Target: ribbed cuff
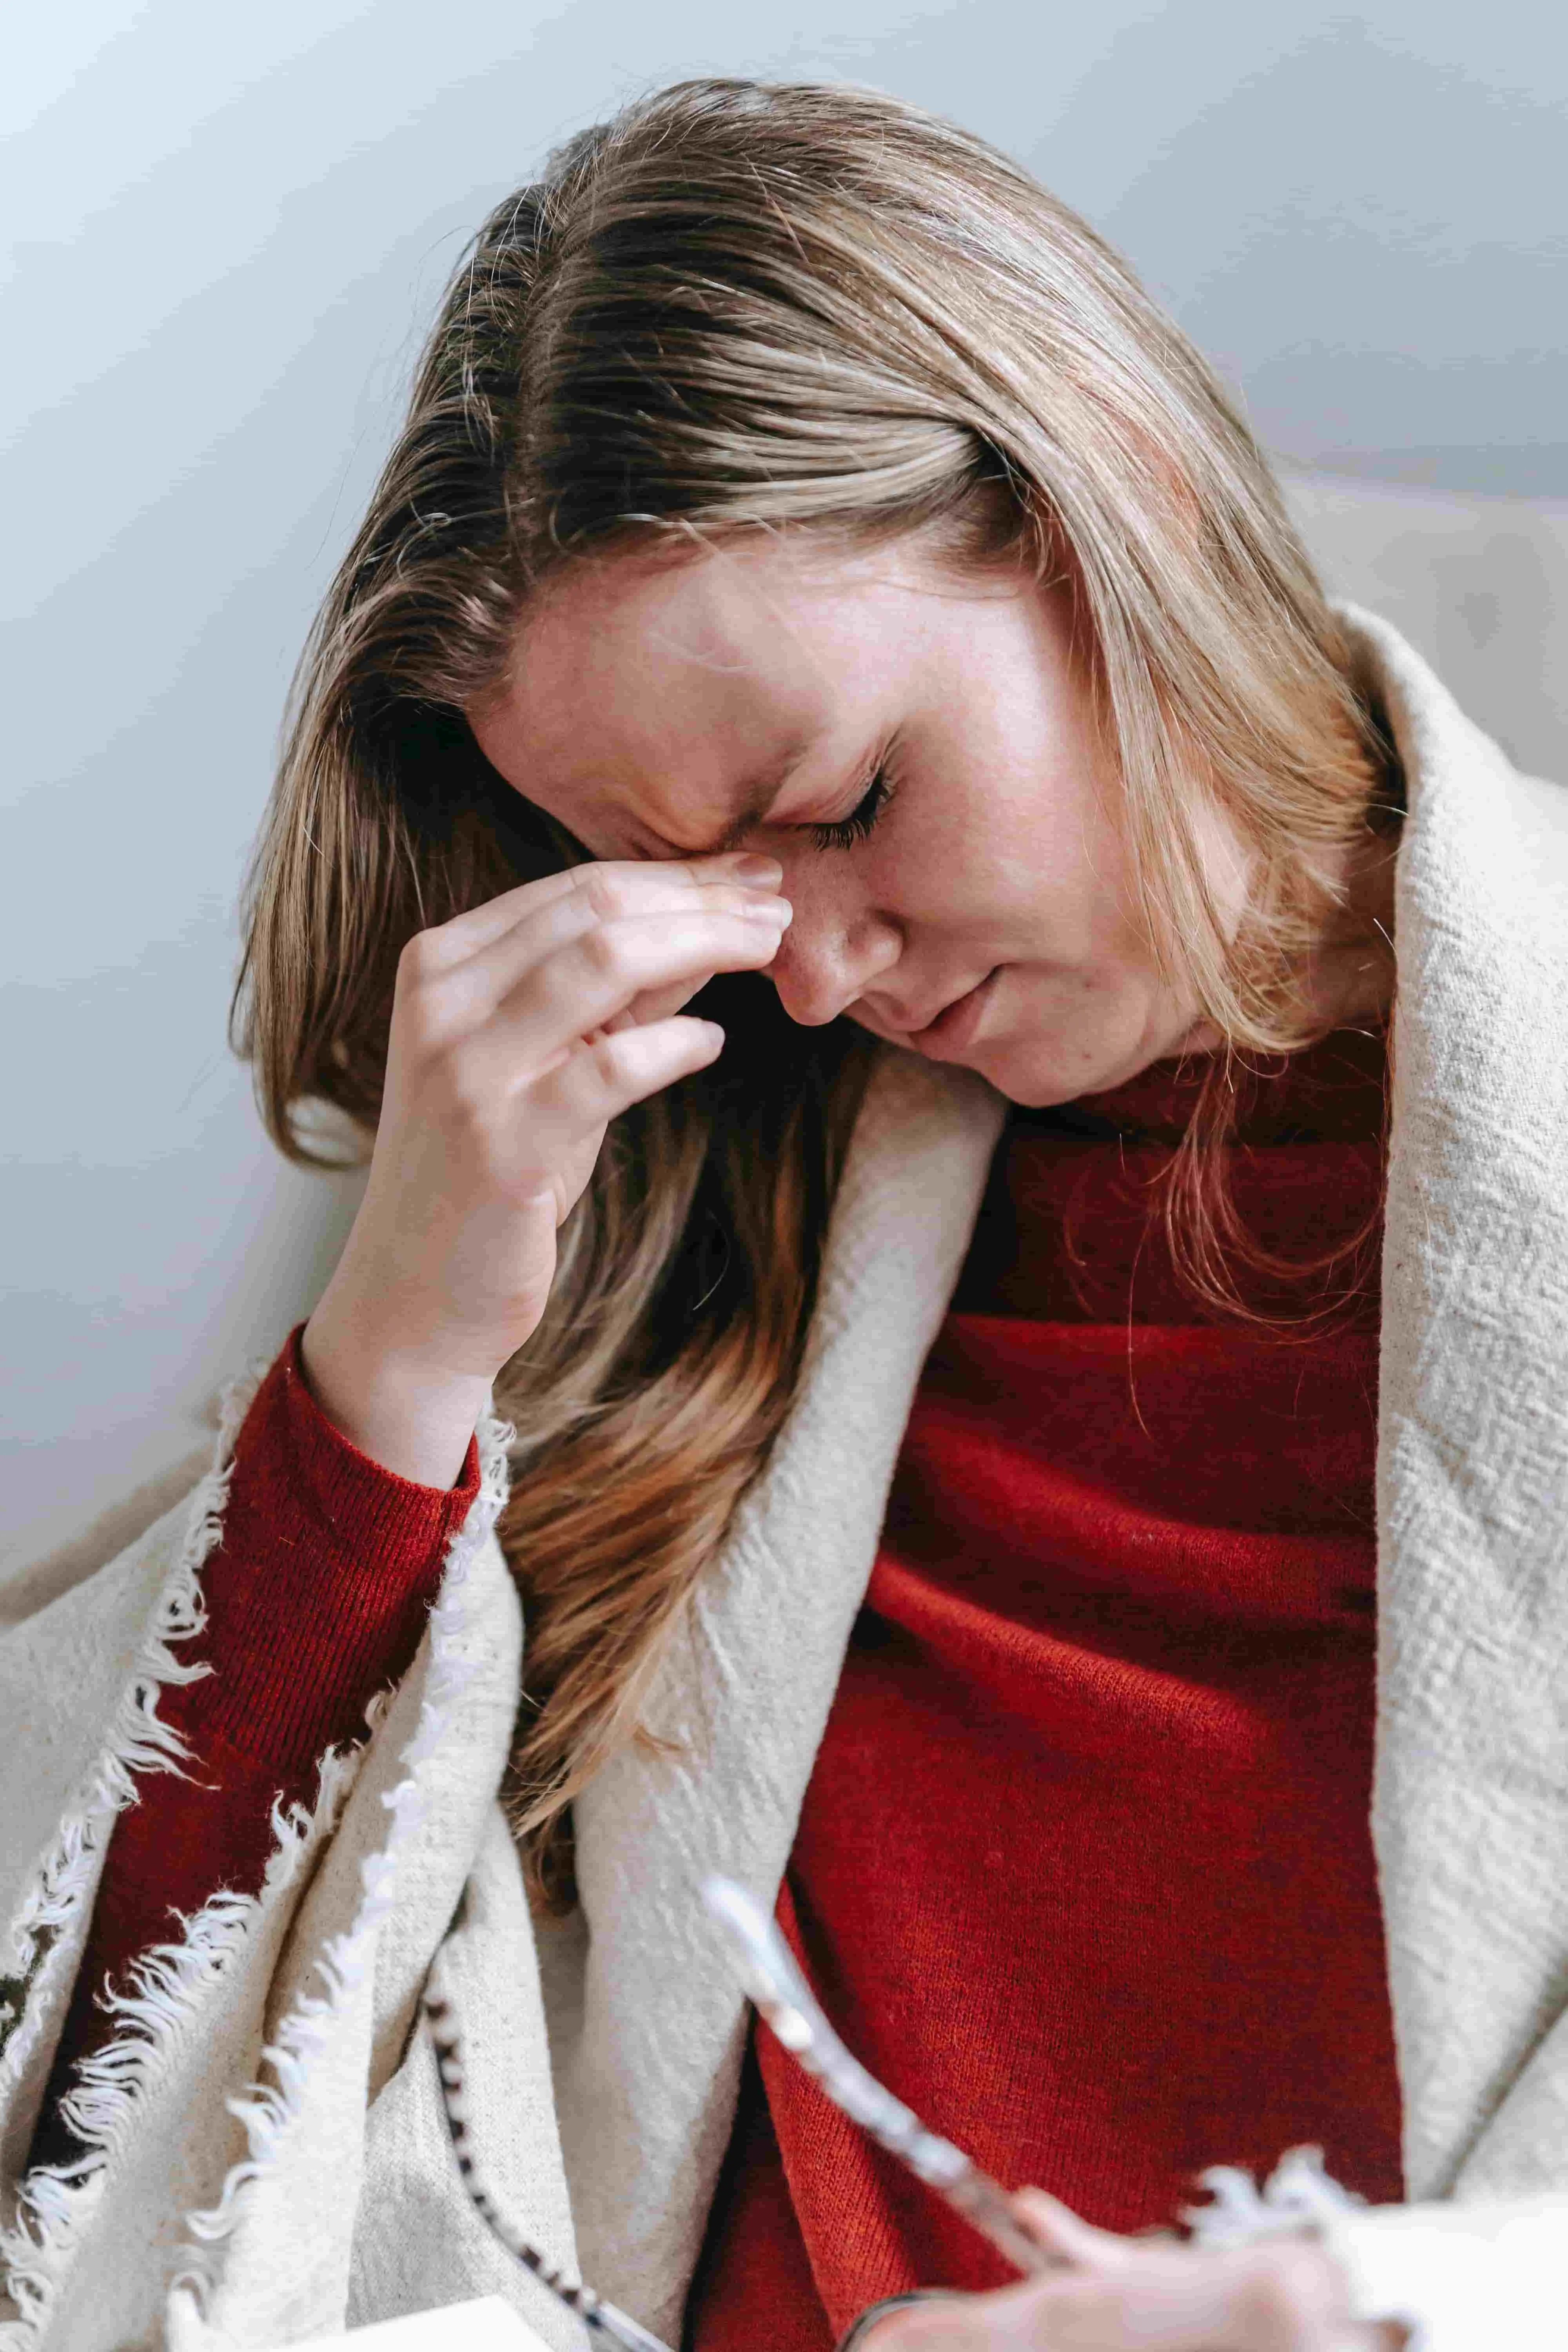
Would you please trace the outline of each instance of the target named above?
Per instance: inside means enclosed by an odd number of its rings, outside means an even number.
[[[478,1439],[471,1438],[458,1484],[446,1490],[407,1480],[368,1456],[330,1421],[309,1391],[300,1354],[301,1324],[296,1326],[256,1393],[237,1437],[221,1542],[203,1572],[208,1627],[188,1654],[212,1664],[212,1675],[167,1695],[166,1717],[178,1720],[198,1753],[212,1735],[236,1754],[260,1759],[284,1781],[309,1769],[327,1746],[363,1736],[364,1709],[375,1692],[407,1671],[441,1580],[447,1549],[479,1492]]]
[[[289,1440],[297,1471],[308,1480],[318,1504],[342,1525],[354,1524],[362,1539],[374,1546],[384,1535],[395,1538],[404,1549],[424,1537],[433,1541],[460,1522],[479,1487],[478,1437],[471,1435],[459,1476],[449,1489],[410,1481],[363,1452],[327,1415],[311,1393],[302,1360],[303,1321],[292,1329],[274,1370],[281,1374]]]

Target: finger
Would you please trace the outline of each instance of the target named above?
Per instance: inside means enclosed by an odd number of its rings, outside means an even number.
[[[1012,2200],[1014,2211],[1026,2232],[1044,2251],[1071,2263],[1111,2268],[1122,2267],[1136,2253],[1133,2242],[1088,2224],[1068,2207],[1046,2191],[1031,2187],[1017,2190]]]
[[[662,860],[594,861],[522,883],[476,908],[468,909],[424,933],[431,970],[450,968],[479,954],[530,916],[593,890],[595,877],[609,877],[630,895],[662,891],[662,904],[715,886],[775,887],[784,876],[779,861],[741,851],[712,857]]]
[[[717,1024],[680,1015],[658,1023],[598,1036],[580,1046],[530,1091],[530,1129],[567,1147],[599,1130],[631,1106],[712,1062],[723,1046],[724,1033]]]
[[[784,922],[725,911],[626,919],[604,925],[552,950],[527,975],[480,1033],[490,1049],[510,1065],[514,1080],[542,1070],[592,1030],[606,1026],[647,994],[679,988],[690,993],[719,971],[764,968],[776,957]]]
[[[682,1010],[705,983],[700,980],[694,982],[682,981],[667,989],[648,992],[636,1000],[623,1013],[616,1016],[605,1025],[608,1027],[637,1025],[663,1019]]]
[[[721,881],[696,888],[650,869],[615,876],[599,868],[593,882],[579,891],[531,910],[485,949],[437,981],[437,996],[428,1009],[435,1018],[469,1028],[497,1006],[553,950],[618,922],[728,913],[781,922],[788,920],[787,905],[778,892]]]

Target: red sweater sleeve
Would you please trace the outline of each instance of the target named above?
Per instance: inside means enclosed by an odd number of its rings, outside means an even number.
[[[220,1541],[202,1570],[207,1623],[179,1654],[211,1666],[210,1674],[161,1692],[158,1712],[186,1741],[190,1779],[155,1772],[140,1780],[137,1802],[116,1822],[67,2024],[42,2113],[33,2161],[59,2161],[73,2150],[55,2111],[73,2063],[106,2040],[110,2021],[96,2003],[97,1991],[152,1944],[179,1937],[178,1913],[191,1914],[220,1888],[258,1892],[274,1841],[269,1819],[275,1800],[311,1801],[323,1750],[364,1738],[364,1711],[373,1696],[408,1671],[439,1584],[447,1549],[479,1490],[478,1442],[471,1438],[458,1484],[442,1490],[406,1480],[363,1454],[328,1419],[310,1394],[300,1353],[303,1323],[295,1328],[259,1387],[237,1434]]]

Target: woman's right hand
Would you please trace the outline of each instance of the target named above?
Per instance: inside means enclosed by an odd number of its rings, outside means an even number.
[[[721,1030],[679,1010],[714,973],[768,966],[791,916],[774,860],[740,856],[691,860],[586,864],[523,886],[412,937],[399,958],[383,1105],[364,1196],[340,1263],[302,1336],[302,1354],[316,1402],[360,1448],[401,1475],[426,1485],[452,1485],[494,1377],[541,1321],[555,1270],[557,1229],[586,1185],[611,1118],[712,1060],[723,1043]]]
[[[879,2317],[868,2311],[847,2340],[862,2352],[1395,2352],[1408,2343],[1408,2331],[1399,2321],[1359,2322],[1351,2315],[1351,2280],[1327,2244],[1297,2236],[1221,2249],[1184,2243],[1164,2231],[1131,2238],[1095,2228],[1045,2191],[1025,2188],[1012,2200],[1016,2216],[1053,2262],[1048,2270],[993,2293],[934,2297]]]

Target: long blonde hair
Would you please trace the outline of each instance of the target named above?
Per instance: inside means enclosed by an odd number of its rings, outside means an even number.
[[[959,561],[1068,562],[1125,790],[1125,820],[1150,940],[1234,1046],[1289,1052],[1313,1034],[1300,984],[1303,955],[1335,901],[1337,866],[1373,803],[1384,742],[1352,685],[1349,652],[1258,447],[1208,366],[1093,230],[1009,160],[955,126],[869,89],[703,79],[668,88],[573,141],[483,223],[453,278],[417,371],[406,420],[300,658],[275,790],[246,886],[246,943],[230,1024],[274,1139],[296,1160],[322,1160],[305,1108],[335,1105],[364,1148],[378,1114],[396,959],[408,936],[581,853],[486,763],[462,715],[500,675],[524,603],[559,567],[624,544],[689,551],[744,529],[832,530],[855,542],[926,529]],[[637,1728],[651,1670],[783,1420],[798,1370],[828,1211],[866,1072],[868,1042],[849,1024],[795,1029],[765,980],[718,981],[708,1000],[731,1036],[720,1062],[619,1120],[568,1229],[547,1318],[495,1383],[519,1439],[501,1539],[524,1594],[528,1653],[510,1796],[537,1888],[570,1901],[572,1794]],[[1199,848],[1205,802],[1230,818],[1255,860],[1248,920],[1227,940]],[[1224,1118],[1220,1091],[1172,1189],[1194,1281],[1211,1281],[1218,1224],[1200,1169]]]

